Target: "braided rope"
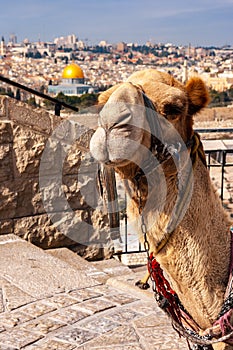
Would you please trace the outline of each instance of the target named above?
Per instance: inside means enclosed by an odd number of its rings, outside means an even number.
[[[183,307],[177,295],[170,285],[166,278],[164,276],[160,265],[154,257],[152,252],[148,259],[148,269],[154,288],[155,298],[159,307],[164,310],[171,319],[172,325],[179,335],[184,337],[192,343],[204,346],[215,344],[221,342],[233,341],[233,327],[229,324],[229,319],[233,312],[232,308],[228,314],[223,315],[219,320],[215,322],[213,326],[209,328],[201,335],[196,332],[201,330],[192,318]],[[188,324],[190,328],[185,327],[182,322],[182,319]],[[231,331],[227,334],[224,333],[229,330]]]

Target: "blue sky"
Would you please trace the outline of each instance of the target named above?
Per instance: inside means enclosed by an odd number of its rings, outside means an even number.
[[[101,40],[106,40],[112,44],[120,41],[144,43],[149,40],[156,42],[171,42],[175,44],[189,44],[203,46],[233,44],[233,0],[150,0],[36,0],[10,0],[4,1],[0,0],[1,7],[0,14],[0,36],[4,36],[7,42],[11,33],[17,34],[18,42],[27,37],[31,40],[37,40],[48,41],[62,35],[75,34],[82,40],[87,39],[89,43],[97,43]]]

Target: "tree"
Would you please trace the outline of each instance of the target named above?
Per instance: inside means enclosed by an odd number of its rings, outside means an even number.
[[[83,94],[80,98],[80,106],[86,108],[92,106],[96,104],[98,99],[98,95],[93,93],[91,94]]]
[[[16,100],[20,100],[19,101],[21,100],[21,96],[20,89],[17,89],[16,91],[16,95],[15,96]]]
[[[59,92],[56,97],[56,99],[57,99],[62,102],[67,102],[67,97],[63,92]]]
[[[214,89],[210,90],[210,99],[211,97],[210,107],[225,106],[232,102],[233,100],[233,90],[231,87],[230,89],[225,91],[219,92],[215,90]]]
[[[7,90],[6,94],[10,97],[13,97],[14,99],[14,94],[12,90],[10,90],[12,89],[8,87]]]
[[[34,58],[37,59],[41,59],[42,57],[42,56],[38,50],[34,55]]]
[[[1,87],[0,88],[0,95],[6,95],[6,92],[5,88]]]
[[[36,97],[32,97],[27,100],[28,105],[29,105],[34,108],[38,107],[37,106],[37,104],[35,98]]]
[[[46,92],[46,88],[44,84],[42,84],[39,89],[39,92],[44,93]]]

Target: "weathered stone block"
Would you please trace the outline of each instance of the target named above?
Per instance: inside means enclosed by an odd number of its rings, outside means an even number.
[[[14,182],[14,184],[12,188],[17,192],[17,198],[16,217],[20,217],[38,214],[45,213],[45,210],[41,199],[41,195],[39,191],[38,178],[38,177],[32,178],[34,177],[30,178],[17,178]]]
[[[80,256],[84,258],[89,261],[94,261],[106,259],[110,259],[112,256],[114,252],[113,246],[109,245],[105,247],[102,247],[98,245],[93,245],[95,244],[89,246],[85,246],[79,245],[74,248],[72,246],[72,250],[76,250],[74,251]]]
[[[92,114],[88,113],[90,114],[81,114],[73,115],[69,117],[70,133],[72,135],[72,139],[77,141],[77,146],[84,151],[89,151],[89,148],[90,140],[94,132],[94,131],[98,125],[98,117],[96,114]]]
[[[13,179],[13,172],[14,174],[13,165],[12,145],[11,143],[7,144],[0,144],[0,182],[8,181]]]
[[[0,96],[0,119],[4,120],[4,122],[7,118],[8,120],[8,102],[9,98],[6,96]]]
[[[39,215],[35,216],[19,218],[20,219],[14,219],[14,233],[20,237],[44,249],[51,248],[74,245],[74,242],[68,237],[59,232],[53,224],[50,219],[46,214],[42,214],[44,215]]]
[[[99,166],[95,159],[92,157],[90,153],[84,153],[82,154],[81,163],[79,167],[78,172],[79,173],[84,174],[89,174],[90,177],[95,178],[96,178],[98,170],[98,166]]]
[[[87,211],[78,211],[70,213],[59,213],[47,215],[47,214],[33,216],[14,219],[14,234],[28,241],[45,249],[52,248],[75,246],[79,247],[80,253],[84,256],[91,258],[96,257],[103,258],[103,256],[109,257],[112,252],[111,240],[109,239],[109,235],[107,231],[103,231],[100,233],[94,230],[90,219],[92,215]]]
[[[13,132],[14,137],[13,148],[15,155],[15,169],[16,167],[15,178],[25,173],[29,175],[36,174],[38,173],[41,156],[43,152],[45,143],[47,138],[44,136],[24,126],[14,125]]]
[[[6,234],[13,233],[13,220],[7,219],[9,220],[0,220],[0,235]]]
[[[58,212],[70,210],[77,210],[90,208],[93,209],[97,208],[99,204],[99,198],[97,193],[96,182],[95,178],[91,177],[87,174],[81,174],[75,175],[67,175],[62,177],[61,174],[46,176],[48,175],[43,176],[43,175],[40,176],[38,185],[41,193],[41,197],[43,200],[43,204],[46,211],[51,212]]]
[[[8,110],[10,120],[14,121],[18,124],[21,124],[34,127],[33,128],[33,130],[41,132],[48,135],[51,133],[51,123],[50,119],[49,114],[47,111],[40,109],[33,109],[26,104],[21,102],[17,102],[13,99],[9,99],[9,103]]]
[[[87,175],[79,173],[81,174],[68,176],[63,177],[63,187],[65,196],[70,206],[74,210],[79,209],[90,208],[94,209],[98,207],[98,198],[96,184],[96,180]]]
[[[6,144],[11,143],[13,142],[13,138],[12,123],[9,121],[0,121],[0,144]]]
[[[77,146],[81,149],[86,150],[84,151],[89,151],[89,147],[91,138],[93,134],[96,131],[92,129],[89,129],[82,133],[82,136],[79,138],[78,138],[77,142]]]
[[[43,248],[68,247],[77,246],[80,254],[89,259],[101,259],[112,255],[112,243],[108,217],[103,211],[103,204],[97,190],[96,181],[98,166],[89,153],[89,144],[97,119],[95,115],[80,115],[76,118],[63,118],[52,115],[43,110],[34,110],[25,104],[6,97],[0,99],[0,234],[13,233]]]
[[[83,210],[71,211],[50,214],[49,216],[51,220],[59,231],[64,235],[74,241],[76,245],[78,244],[89,245],[95,243],[95,237],[93,237],[93,228],[90,221],[90,210]]]
[[[58,212],[63,212],[69,210],[70,210],[70,205],[65,194],[69,191],[66,185],[64,187],[61,176],[57,176],[57,178],[54,174],[53,176],[44,176],[39,178],[39,184],[38,184],[41,197],[45,211],[53,213]],[[77,190],[76,197],[76,198],[80,198],[80,195]],[[78,206],[81,207],[81,204]]]
[[[16,214],[17,203],[17,199],[18,193],[11,189],[12,187],[12,182],[5,182],[0,184],[0,207],[1,219],[6,219],[13,218]]]
[[[53,128],[52,137],[61,140],[67,144],[73,145],[76,141],[80,149],[84,151],[89,151],[89,146],[90,140],[94,132],[95,127],[92,126],[93,123],[95,124],[98,119],[92,116],[92,118],[96,122],[92,122],[88,124],[86,119],[87,115],[83,115],[79,114],[81,115],[66,117],[68,118],[60,118],[60,120],[55,122],[55,127]]]
[[[76,141],[67,151],[64,158],[65,158],[63,165],[63,174],[67,174],[71,175],[72,174],[76,174],[79,172],[79,168],[81,164],[82,160],[84,160],[85,155],[83,153],[77,146],[77,145]]]
[[[42,177],[45,176],[55,176],[55,175],[59,177],[62,176],[63,172],[63,168],[66,161],[66,153],[63,148],[61,141],[50,137],[46,142],[44,147],[43,152],[40,158],[40,163],[39,172]]]

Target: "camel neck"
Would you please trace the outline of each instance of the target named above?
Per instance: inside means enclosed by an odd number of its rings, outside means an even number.
[[[168,275],[173,287],[184,306],[201,328],[205,329],[211,325],[216,319],[223,303],[224,296],[228,280],[231,238],[229,233],[230,226],[218,195],[211,182],[208,171],[199,157],[193,170],[193,189],[190,202],[182,220],[174,230],[156,258]],[[170,220],[170,215],[176,202],[177,193],[176,176],[165,178],[155,173],[149,188],[146,180],[141,178],[140,191],[145,209],[145,215],[148,231],[147,235],[151,251],[156,252],[159,243],[166,233],[166,229]],[[130,220],[138,216],[138,196],[135,190],[135,184],[130,180],[126,180],[126,190],[132,199],[128,204],[127,212]],[[140,236],[140,219],[136,225]],[[150,203],[146,202],[148,192],[151,199]],[[156,202],[162,204],[156,206]]]
[[[208,171],[200,160],[198,160],[194,171],[194,185],[192,198],[188,209],[182,221],[163,250],[158,256],[158,260],[168,274],[172,282],[173,287],[176,291],[182,303],[198,324],[203,328],[209,327],[216,319],[223,303],[225,291],[228,282],[231,248],[230,224],[223,209],[216,191],[211,184]]]

